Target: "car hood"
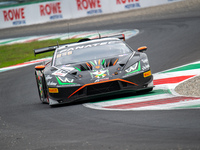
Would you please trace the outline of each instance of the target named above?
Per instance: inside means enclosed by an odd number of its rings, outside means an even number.
[[[119,78],[120,78],[124,75],[124,71],[123,71],[127,64],[129,64],[130,58],[131,60],[131,64],[138,61],[137,57],[133,62],[133,53],[128,53],[130,54],[125,54],[110,58],[100,59],[95,59],[85,62],[78,63],[74,64],[70,64],[58,66],[56,70],[52,72],[52,76],[53,74],[57,80],[59,85],[80,85],[103,81],[108,80]]]

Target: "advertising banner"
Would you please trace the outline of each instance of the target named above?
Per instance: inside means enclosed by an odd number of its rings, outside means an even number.
[[[182,0],[109,0],[110,4],[109,5],[112,10],[112,12],[128,11],[129,10],[142,8],[155,6],[160,5],[161,5],[173,2],[180,1]]]
[[[11,8],[3,9],[0,10],[0,28],[13,27],[11,26],[26,25],[27,23],[27,18],[26,14],[27,10],[27,7],[23,6],[21,7],[15,7]]]
[[[70,19],[72,15],[71,16],[70,6],[67,4],[65,4],[64,6],[63,1],[52,1],[48,2],[40,3],[35,4],[20,6],[2,9],[0,9],[0,28],[17,27],[15,26],[30,25],[35,24],[48,22],[53,21],[66,19]]]
[[[71,17],[69,7],[69,5],[63,5],[63,1],[49,1],[51,2],[40,3],[27,6],[29,11],[27,13],[28,18],[28,22],[27,22],[29,25],[32,24],[42,23],[47,22],[61,20],[66,19],[70,19]]]
[[[131,10],[134,9],[138,9],[148,7],[165,4],[178,1],[182,1],[180,0],[54,0],[56,1],[50,0],[52,1],[47,1],[45,2],[19,6],[19,5],[11,7],[1,8],[0,11],[0,29],[19,26],[36,24],[60,20],[77,18],[86,17],[95,15],[99,15],[118,12]]]
[[[113,0],[111,1],[112,11],[114,12],[127,11],[133,9],[141,8],[141,0]]]
[[[97,14],[99,15],[105,13],[103,10],[103,6],[104,6],[102,3],[103,0],[75,0],[71,1],[71,6],[73,6],[72,12],[72,16],[73,18],[77,18],[82,17],[89,16]]]

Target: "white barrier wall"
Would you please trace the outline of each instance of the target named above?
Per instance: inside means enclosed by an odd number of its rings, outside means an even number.
[[[18,26],[29,25],[48,22],[59,20],[77,18],[85,17],[94,15],[98,15],[117,12],[123,11],[127,11],[132,9],[136,9],[148,7],[165,4],[177,1],[182,1],[180,0],[61,0],[55,1],[57,0],[53,1],[50,1],[46,2],[27,5],[20,5],[20,6],[4,8],[0,9],[0,29],[5,28],[14,27]]]

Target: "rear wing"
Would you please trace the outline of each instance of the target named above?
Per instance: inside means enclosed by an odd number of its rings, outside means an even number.
[[[37,56],[35,55],[43,53],[47,52],[54,51],[60,46],[67,46],[67,45],[72,43],[68,43],[60,45],[59,45],[47,47],[44,48],[34,49],[34,55]],[[99,36],[99,38],[95,38],[95,39],[108,38],[117,38],[121,40],[124,40],[125,42],[125,35],[124,34],[120,34],[108,36],[101,37],[100,33]],[[82,39],[77,42],[73,42],[76,43],[82,42],[85,41],[92,40],[94,39],[90,39],[86,38],[88,39]]]
[[[121,40],[125,41],[125,35],[123,34],[116,34],[118,35],[114,35],[102,37],[103,38],[117,38]]]
[[[50,47],[41,48],[37,49],[34,49],[34,54],[36,57],[36,54],[39,54],[52,51],[55,51],[58,46],[52,46]]]

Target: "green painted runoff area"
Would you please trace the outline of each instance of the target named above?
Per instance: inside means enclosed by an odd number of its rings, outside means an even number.
[[[189,64],[189,65],[176,68],[162,72],[160,73],[166,73],[179,71],[183,71],[195,69],[200,69],[200,63],[196,63],[198,64]]]

